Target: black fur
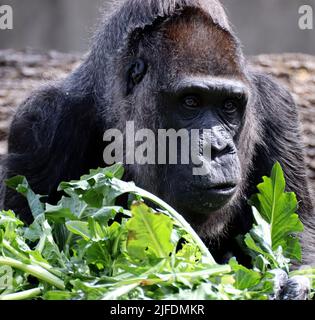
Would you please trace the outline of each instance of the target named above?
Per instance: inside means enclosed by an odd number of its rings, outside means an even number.
[[[39,90],[21,105],[14,118],[10,131],[8,155],[4,162],[4,176],[25,175],[36,193],[47,195],[50,202],[56,202],[59,196],[55,190],[60,181],[78,178],[92,168],[103,166],[102,154],[104,147],[102,136],[105,128],[122,128],[127,120],[135,120],[138,127],[157,129],[161,124],[161,114],[152,98],[153,93],[158,92],[168,79],[174,78],[171,72],[177,62],[180,71],[189,65],[191,61],[181,60],[175,51],[166,51],[165,46],[172,48],[171,42],[165,42],[160,28],[182,14],[201,15],[209,19],[213,36],[223,49],[211,44],[212,38],[205,45],[210,51],[211,75],[221,75],[242,74],[242,80],[251,90],[242,130],[237,137],[238,156],[240,157],[242,178],[237,195],[224,209],[226,213],[225,218],[219,210],[211,221],[196,227],[202,236],[211,239],[211,245],[218,261],[223,261],[231,254],[237,254],[238,250],[233,240],[235,235],[247,232],[252,224],[251,211],[247,203],[249,196],[256,192],[255,186],[260,182],[263,175],[269,175],[273,165],[277,160],[283,166],[287,180],[287,189],[296,193],[299,200],[299,213],[306,228],[302,237],[303,245],[303,264],[315,263],[315,219],[308,188],[297,110],[290,94],[269,77],[253,72],[248,66],[242,54],[239,42],[232,32],[227,18],[219,2],[215,0],[128,0],[119,5],[107,16],[95,38],[91,51],[83,64],[64,81]],[[162,173],[148,166],[127,166],[127,176],[140,185],[156,193],[172,203],[177,203],[171,198],[175,187],[163,185],[168,182],[167,171]],[[133,95],[127,84],[126,72],[143,53],[155,60],[155,69],[149,67],[143,84],[140,77],[132,86],[139,85],[139,90]],[[11,190],[4,190],[4,208],[14,209],[28,223],[31,219],[25,201]],[[201,55],[188,57],[201,65],[209,63],[208,58]],[[150,101],[147,106],[134,101]],[[221,57],[220,50],[225,50],[228,54]],[[158,77],[154,70],[161,72]],[[163,186],[158,183],[162,178]]]

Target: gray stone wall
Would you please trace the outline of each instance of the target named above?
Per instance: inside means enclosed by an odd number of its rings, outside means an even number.
[[[29,47],[46,50],[53,49],[66,52],[87,50],[94,27],[101,18],[101,8],[107,8],[113,0],[0,0],[0,4],[11,4],[14,12],[14,31],[0,31],[0,49],[12,48],[19,49]],[[298,7],[305,4],[313,5],[315,15],[315,0],[221,0],[228,12],[236,31],[243,43],[245,52],[249,54],[267,53],[298,52],[315,54],[315,29],[311,31],[301,31],[298,27]]]

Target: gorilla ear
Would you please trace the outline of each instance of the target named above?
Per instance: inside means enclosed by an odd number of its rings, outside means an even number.
[[[147,64],[140,58],[136,60],[136,61],[132,63],[128,71],[127,80],[127,95],[129,95],[133,90],[135,86],[141,82],[146,73],[147,69]]]

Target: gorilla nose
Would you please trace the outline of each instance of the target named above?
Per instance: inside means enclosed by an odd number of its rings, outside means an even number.
[[[211,147],[211,159],[214,160],[219,157],[226,154],[233,152],[233,149],[230,142],[230,138],[226,137],[224,133],[219,129],[214,127],[211,131],[211,141],[210,139]]]
[[[211,146],[211,160],[215,160],[215,159],[220,157],[224,155],[232,152],[233,150],[231,146],[227,144],[226,144],[218,146],[212,145]]]

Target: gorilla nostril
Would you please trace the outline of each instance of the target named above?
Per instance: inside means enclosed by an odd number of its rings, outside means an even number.
[[[218,148],[213,146],[211,148],[211,159],[213,160],[227,154],[234,153],[232,146],[228,145],[226,145],[226,146],[222,148]]]

